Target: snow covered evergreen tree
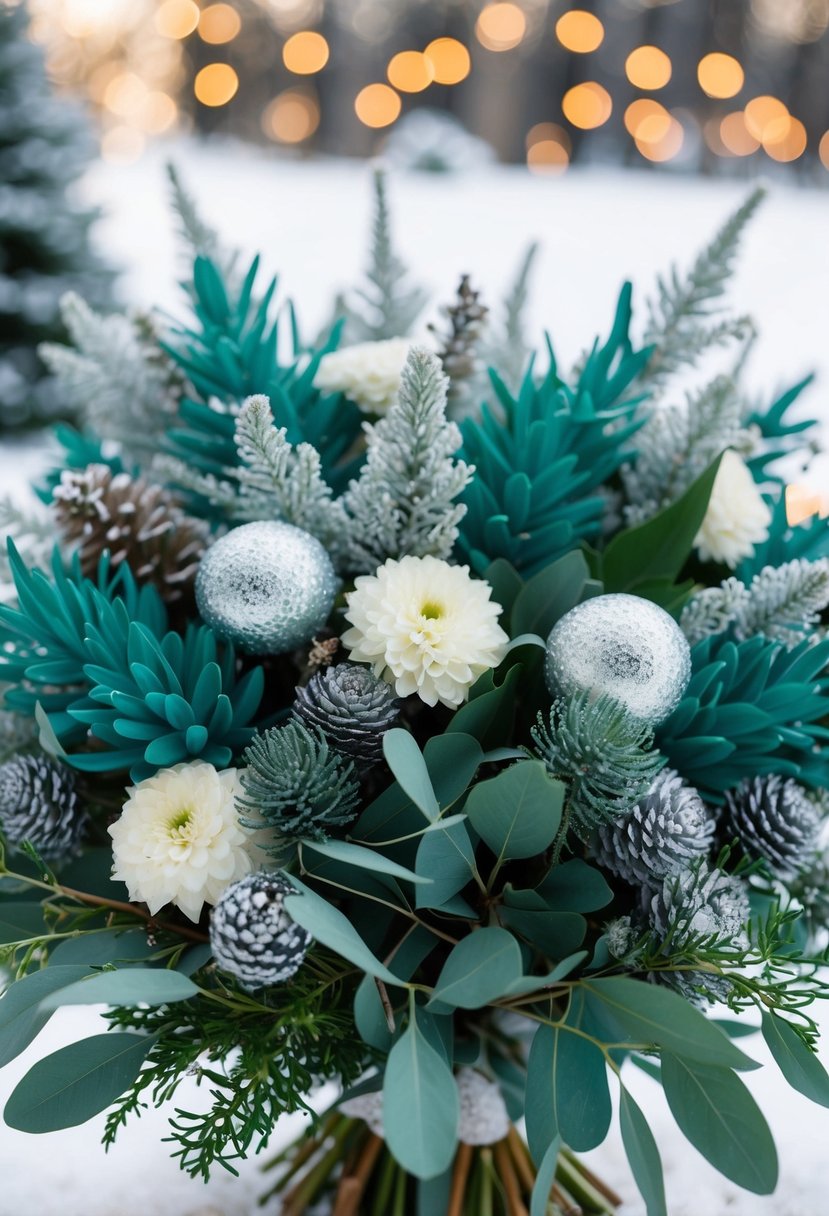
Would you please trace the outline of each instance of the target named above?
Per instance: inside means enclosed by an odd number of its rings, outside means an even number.
[[[0,4],[0,429],[46,419],[66,409],[37,354],[39,342],[64,335],[59,312],[59,299],[71,288],[93,303],[104,303],[111,277],[89,249],[89,228],[97,213],[72,203],[71,188],[86,166],[94,148],[79,111],[51,94],[40,49],[27,39],[28,16],[24,5]]]

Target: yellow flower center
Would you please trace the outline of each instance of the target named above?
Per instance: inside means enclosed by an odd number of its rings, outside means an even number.
[[[427,619],[434,620],[439,619],[444,615],[444,610],[442,606],[434,601],[426,601],[421,608],[421,615]]]
[[[181,837],[185,834],[185,829],[190,826],[194,812],[192,807],[185,807],[180,810],[168,821],[167,826],[168,833],[172,837],[176,836]]]

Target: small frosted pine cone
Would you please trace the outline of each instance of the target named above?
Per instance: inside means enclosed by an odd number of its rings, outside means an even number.
[[[284,908],[285,897],[296,893],[290,883],[278,873],[253,873],[227,887],[211,914],[210,939],[214,958],[218,967],[232,976],[248,991],[285,982],[293,976],[302,964],[311,941],[310,933],[293,921]]]
[[[331,746],[351,757],[373,763],[382,759],[383,735],[399,721],[400,703],[389,684],[373,674],[370,668],[361,664],[344,662],[318,671],[306,686],[297,689],[294,711],[308,727],[320,729]]]
[[[668,769],[660,772],[648,793],[625,815],[613,823],[601,826],[597,834],[596,857],[600,865],[633,885],[644,883],[654,886],[665,877],[686,868],[693,860],[710,852],[714,836],[716,822],[696,790],[686,785],[675,771]]]
[[[139,583],[153,583],[165,601],[174,604],[190,591],[207,541],[208,525],[186,514],[167,489],[125,472],[115,473],[104,464],[91,464],[81,471],[66,470],[53,492],[53,509],[58,526],[66,540],[78,548],[83,574],[94,579],[102,552],[109,551],[113,569],[126,560]]]
[[[86,820],[76,789],[75,775],[69,768],[46,755],[17,755],[0,767],[0,826],[10,844],[17,845],[28,840],[48,863],[72,857],[76,851]]]
[[[820,810],[796,781],[774,774],[745,780],[739,786],[725,795],[730,824],[746,853],[753,859],[764,859],[774,874],[784,878],[793,876],[809,865],[816,851],[821,818]]]

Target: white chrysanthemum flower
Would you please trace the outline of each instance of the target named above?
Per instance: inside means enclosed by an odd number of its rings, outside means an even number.
[[[330,352],[321,359],[314,381],[315,387],[328,392],[342,392],[365,412],[372,414],[384,414],[395,400],[400,386],[401,375],[411,347],[410,339],[393,338],[387,340],[361,343]]]
[[[204,903],[215,905],[227,886],[252,871],[251,851],[252,835],[239,825],[235,799],[242,786],[235,768],[219,772],[209,763],[197,761],[162,770],[127,790],[128,798],[119,819],[108,829],[113,841],[114,864],[113,878],[126,883],[132,901],[145,902],[153,915],[168,903],[176,905],[190,919],[198,922]]]
[[[767,539],[771,520],[771,512],[744,461],[737,453],[729,449],[725,451],[717,473],[705,517],[694,542],[701,560],[723,562],[733,570],[743,559],[753,555],[755,545]]]
[[[348,595],[346,618],[353,626],[341,638],[352,660],[371,664],[375,674],[392,684],[400,697],[415,693],[429,705],[459,706],[467,698],[470,687],[480,675],[502,661],[509,638],[497,622],[502,608],[491,600],[491,588],[486,581],[471,578],[467,566],[455,566],[431,556],[406,556],[400,560],[388,559],[374,575],[357,577],[354,591]]]

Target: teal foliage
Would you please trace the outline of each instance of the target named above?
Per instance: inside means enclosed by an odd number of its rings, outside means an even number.
[[[829,556],[829,527],[824,519],[816,518],[794,527],[788,525],[784,492],[780,490],[776,497],[765,496],[772,513],[767,539],[755,544],[752,556],[743,560],[737,570],[737,575],[744,584],[749,585],[755,576],[768,566],[778,567],[795,559],[814,561]]]
[[[9,563],[17,595],[17,605],[0,604],[0,681],[9,685],[5,695],[5,704],[16,712],[32,716],[38,703],[44,707],[57,734],[70,742],[84,735],[78,724],[64,712],[90,684],[84,669],[89,657],[85,647],[87,628],[100,624],[111,603],[117,598],[130,619],[158,633],[166,628],[166,610],[156,590],[148,585],[139,588],[126,562],[112,575],[106,556],[99,565],[97,585],[82,576],[77,558],[66,570],[57,547],[54,552],[51,574],[28,569],[12,541],[8,541]]]
[[[178,327],[163,348],[185,374],[198,399],[186,398],[180,403],[178,424],[170,429],[169,438],[173,453],[205,473],[223,476],[238,463],[234,437],[236,409],[247,396],[260,393],[269,396],[277,427],[285,427],[289,443],[309,442],[319,451],[326,478],[335,490],[341,490],[355,471],[354,462],[345,458],[361,433],[360,409],[339,395],[322,395],[313,384],[322,357],[337,345],[340,327],[334,327],[327,342],[304,359],[295,325],[292,324],[293,358],[284,366],[279,361],[280,333],[279,319],[271,315],[277,280],[272,279],[261,297],[253,294],[260,261],[255,257],[238,290],[231,289],[216,262],[201,256],[195,259],[192,293],[195,318],[191,328]]]
[[[725,791],[738,785],[743,778],[778,773],[819,789],[829,784],[829,760],[822,747],[829,738],[829,729],[821,723],[829,711],[828,639],[811,646],[808,640],[789,650],[760,634],[740,643],[723,636],[707,638],[692,648],[692,678],[680,705],[657,731],[657,743],[672,767],[713,801],[722,802]]]
[[[133,781],[141,781],[159,768],[199,759],[224,769],[255,733],[250,723],[258,708],[264,688],[264,671],[258,666],[237,681],[235,653],[230,645],[221,647],[210,628],[189,624],[184,635],[170,631],[158,637],[145,625],[131,619],[124,602],[117,599],[101,611],[99,625],[90,628],[84,647],[89,658],[83,672],[92,685],[87,698],[69,707],[69,715],[111,750],[69,755],[66,762],[83,771],[102,772],[128,768]]]
[[[638,410],[644,395],[628,395],[628,390],[650,357],[650,349],[634,350],[630,340],[631,290],[627,283],[619,296],[612,333],[604,345],[594,343],[573,389],[560,377],[549,340],[550,367],[541,382],[536,382],[531,364],[515,398],[496,372],[490,375],[503,415],[484,405],[480,421],[468,419],[462,425],[464,459],[476,466],[476,476],[461,499],[469,509],[462,523],[458,547],[461,556],[481,575],[493,560],[505,557],[520,573],[531,576],[578,545],[582,539],[600,535],[607,502],[597,490],[633,455],[627,443],[645,419]]]
[[[10,559],[19,606],[0,605],[0,678],[12,686],[6,693],[6,704],[17,712],[32,714],[40,703],[57,738],[66,746],[81,742],[89,735],[106,745],[106,749],[64,757],[74,768],[97,773],[129,768],[133,780],[140,780],[159,768],[199,757],[223,768],[249,740],[254,730],[248,725],[260,702],[265,678],[258,667],[237,682],[235,657],[231,647],[220,648],[215,635],[206,627],[189,626],[185,635],[167,631],[166,611],[156,591],[148,585],[139,589],[125,562],[112,577],[107,560],[102,561],[97,585],[82,577],[76,561],[67,573],[56,551],[50,578],[40,570],[28,570],[10,541]]]
[[[745,419],[744,426],[758,429],[763,439],[762,451],[746,461],[758,483],[770,477],[768,466],[793,450],[806,446],[810,439],[808,433],[817,426],[817,420],[809,418],[794,420],[790,419],[789,412],[804,390],[812,384],[815,375],[810,374],[778,395],[768,407],[755,407]],[[772,480],[781,480],[774,476]]]

